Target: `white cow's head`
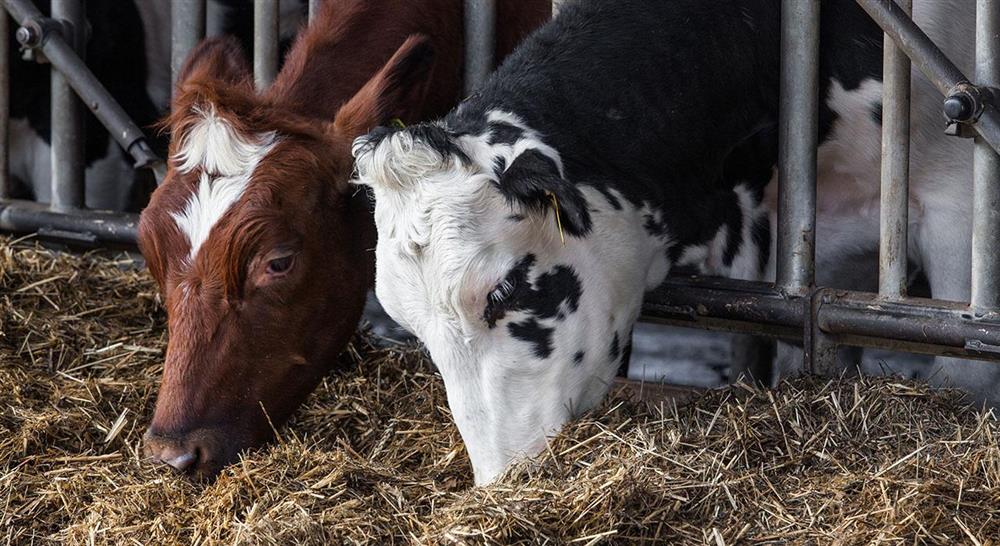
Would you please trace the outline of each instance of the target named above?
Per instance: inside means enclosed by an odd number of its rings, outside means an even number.
[[[452,411],[472,459],[477,483],[491,482],[515,459],[536,454],[543,448],[547,437],[576,414],[595,405],[606,392],[627,349],[646,285],[650,242],[641,229],[641,211],[629,207],[614,190],[574,184],[564,179],[560,155],[513,115],[494,112],[473,130],[459,131],[439,123],[398,130],[380,129],[355,141],[354,150],[360,183],[373,188],[378,232],[376,293],[389,314],[426,344],[445,381]]]

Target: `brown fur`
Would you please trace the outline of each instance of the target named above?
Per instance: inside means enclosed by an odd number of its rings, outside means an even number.
[[[321,379],[354,332],[373,278],[375,232],[367,198],[347,185],[353,167],[349,149],[353,138],[396,116],[410,123],[444,114],[462,94],[462,0],[329,0],[297,41],[272,87],[260,95],[254,91],[249,65],[234,40],[207,39],[192,52],[179,79],[170,117],[163,124],[172,133],[171,156],[200,117],[197,111],[211,107],[237,131],[247,136],[275,130],[281,139],[257,169],[246,191],[215,225],[192,263],[186,263],[190,245],[170,215],[182,210],[198,183],[200,172],[181,174],[172,163],[166,181],[154,194],[140,221],[140,244],[149,267],[165,296],[170,334],[160,393],[147,437],[147,453],[156,458],[169,458],[180,452],[193,453],[198,461],[184,470],[211,477],[242,450],[270,439],[273,425],[281,425]],[[548,17],[548,0],[500,0],[498,56],[507,55],[514,44]],[[286,275],[268,273],[268,261],[293,249],[296,261]]]

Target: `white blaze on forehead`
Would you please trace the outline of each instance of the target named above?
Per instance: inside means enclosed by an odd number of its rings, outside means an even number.
[[[222,216],[242,195],[249,183],[257,166],[276,144],[277,136],[273,131],[249,136],[245,136],[236,131],[229,122],[217,115],[214,107],[196,111],[203,117],[185,136],[174,158],[181,173],[188,173],[200,167],[201,172],[198,186],[183,210],[172,214],[179,229],[186,234],[190,243],[190,258],[194,258],[214,226]]]

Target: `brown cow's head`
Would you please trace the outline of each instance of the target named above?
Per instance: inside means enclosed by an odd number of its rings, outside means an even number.
[[[375,76],[329,120],[308,119],[283,107],[280,98],[266,98],[254,93],[249,67],[235,41],[207,40],[191,54],[179,80],[169,124],[172,135],[168,176],[140,218],[140,246],[166,302],[170,337],[155,414],[146,435],[147,454],[182,471],[208,478],[235,459],[241,450],[267,441],[320,380],[355,331],[372,278],[374,229],[367,197],[347,184],[353,168],[349,147],[355,136],[406,112],[404,106],[419,98],[427,82],[432,52],[425,37],[411,37]]]

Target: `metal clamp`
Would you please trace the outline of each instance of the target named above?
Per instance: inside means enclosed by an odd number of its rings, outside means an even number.
[[[837,344],[822,330],[818,319],[821,307],[825,304],[833,302],[838,296],[838,291],[827,288],[813,288],[807,298],[803,298],[804,311],[803,318],[803,353],[804,363],[810,373],[829,377],[838,376],[841,372],[837,359]]]
[[[48,17],[34,17],[27,20],[16,30],[15,37],[22,49],[34,49],[42,47],[53,33],[67,37],[72,35],[72,29],[68,22],[56,20]]]
[[[74,44],[75,49],[82,50],[89,40],[92,30],[89,21],[84,23],[79,33],[71,21],[42,16],[29,17],[15,32],[15,38],[20,46],[23,60],[44,64],[50,63],[42,50],[51,36],[56,35],[61,36],[66,43]]]
[[[948,122],[945,132],[946,135],[964,138],[972,138],[977,135],[972,126],[977,123],[987,107],[997,104],[998,90],[991,87],[978,86],[967,81],[962,81],[950,89],[943,104],[943,110]]]

